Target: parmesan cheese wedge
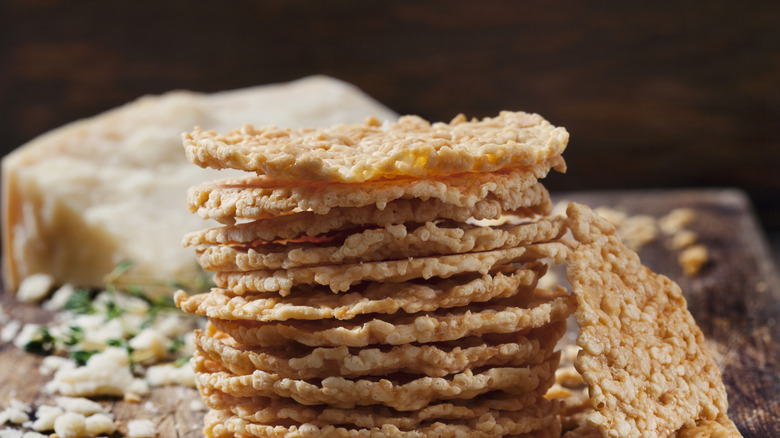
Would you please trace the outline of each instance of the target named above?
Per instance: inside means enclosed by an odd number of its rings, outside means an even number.
[[[6,291],[16,291],[24,277],[41,273],[50,275],[56,283],[90,287],[104,286],[104,277],[121,261],[134,261],[132,276],[152,281],[189,283],[199,274],[194,253],[180,244],[184,234],[210,225],[188,211],[185,202],[187,187],[206,181],[237,175],[236,171],[220,171],[203,169],[188,162],[182,147],[181,134],[198,126],[223,132],[237,128],[246,123],[294,128],[328,126],[339,122],[356,123],[371,115],[381,120],[395,120],[397,115],[353,86],[329,77],[315,76],[292,82],[210,94],[177,91],[158,96],[148,96],[91,118],[74,122],[45,134],[20,147],[2,160],[2,210],[3,280]]]

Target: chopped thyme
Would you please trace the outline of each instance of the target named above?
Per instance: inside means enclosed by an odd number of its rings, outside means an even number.
[[[180,367],[188,363],[192,356],[182,356],[178,358],[177,358],[175,362],[172,364],[176,367]]]
[[[76,350],[69,352],[70,358],[74,360],[78,366],[82,366],[86,364],[89,359],[95,354],[100,352],[102,350]]]
[[[181,337],[177,337],[177,338],[172,339],[172,341],[167,350],[168,350],[169,353],[174,354],[178,352],[185,344],[185,340]]]
[[[166,283],[172,289],[180,289],[185,290],[189,289],[187,285],[181,282],[177,281],[171,281]]]
[[[107,306],[106,313],[106,321],[109,321],[115,318],[119,317],[125,313],[124,309],[118,307],[114,301],[108,301],[106,305]]]
[[[126,273],[135,263],[131,260],[126,260],[117,264],[110,274],[108,275],[109,279],[115,279]],[[111,283],[111,280],[107,281]]]
[[[49,355],[54,352],[56,345],[56,339],[51,334],[48,329],[44,327],[40,327],[33,336],[31,340],[24,345],[24,350],[31,353],[41,355]]]
[[[126,339],[108,339],[110,340],[106,341],[106,345],[112,347],[119,347],[124,348],[128,350],[131,350],[131,346],[130,348],[128,344]]]
[[[91,314],[95,313],[95,308],[92,302],[92,297],[89,290],[79,289],[74,292],[68,299],[62,309],[78,314]]]
[[[69,346],[73,346],[78,344],[84,340],[84,331],[82,327],[76,326],[70,326],[68,332],[63,335],[62,341],[64,345]]]
[[[197,266],[199,273],[190,284],[179,281],[171,281],[167,283],[167,286],[174,290],[178,290],[180,289],[190,293],[201,293],[209,291],[214,286],[212,273],[205,270],[198,265]]]

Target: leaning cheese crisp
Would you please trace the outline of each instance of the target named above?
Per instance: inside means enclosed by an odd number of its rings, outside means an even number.
[[[569,227],[579,244],[570,254],[567,263],[567,274],[578,303],[576,316],[580,331],[577,342],[582,349],[574,363],[589,387],[591,404],[594,410],[587,418],[589,424],[598,427],[604,437],[620,437],[667,436],[680,430],[692,428],[702,421],[720,425],[732,432],[721,436],[740,436],[727,416],[727,398],[720,371],[704,344],[704,337],[687,308],[686,302],[678,285],[665,276],[657,274],[641,264],[638,255],[627,248],[617,236],[614,226],[582,205],[570,204],[567,210]]]

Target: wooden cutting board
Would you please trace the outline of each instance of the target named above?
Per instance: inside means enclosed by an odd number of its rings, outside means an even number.
[[[766,241],[746,196],[738,190],[686,190],[682,191],[655,191],[579,192],[554,194],[554,199],[575,201],[594,206],[619,207],[631,215],[646,214],[658,218],[675,208],[686,207],[695,210],[696,218],[687,228],[698,233],[700,242],[708,248],[710,261],[695,278],[684,275],[676,259],[678,253],[667,248],[662,238],[646,246],[639,252],[643,262],[653,270],[669,276],[680,284],[688,301],[689,308],[705,335],[723,374],[729,397],[731,416],[745,437],[780,437],[780,285]],[[119,433],[126,432],[126,422],[132,419],[150,419],[156,422],[160,437],[199,437],[203,411],[192,409],[191,402],[199,398],[194,390],[176,387],[154,389],[148,399],[140,403],[131,403],[105,398],[102,403],[110,406],[120,424]],[[0,345],[0,407],[13,397],[36,406],[52,402],[54,397],[42,390],[46,380],[36,372],[42,358],[19,351],[11,344]],[[38,307],[15,303],[12,297],[4,293],[0,299],[6,313],[22,321],[44,323],[52,316]]]

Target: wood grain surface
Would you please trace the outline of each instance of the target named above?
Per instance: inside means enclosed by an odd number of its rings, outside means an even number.
[[[662,238],[645,246],[640,252],[643,262],[655,271],[668,275],[681,285],[691,311],[704,333],[722,371],[729,396],[730,414],[745,438],[767,438],[780,436],[780,323],[780,284],[764,238],[751,205],[743,192],[735,190],[688,190],[680,191],[571,192],[554,194],[555,199],[582,202],[594,207],[602,205],[618,207],[631,214],[647,214],[658,218],[678,207],[692,208],[696,214],[694,222],[685,228],[698,232],[699,240],[709,249],[710,261],[696,277],[686,277],[677,262],[675,252],[667,248]],[[120,422],[118,436],[126,431],[126,421],[144,418],[155,421],[161,437],[199,437],[203,411],[192,409],[191,401],[199,399],[194,390],[176,387],[154,388],[149,397],[140,403],[129,403],[109,398],[100,399],[110,407]],[[8,344],[0,345],[0,400],[5,401],[13,397],[37,406],[49,402],[54,397],[41,390],[46,380],[36,372],[41,358],[21,351]],[[52,316],[38,307],[16,303],[5,293],[0,300],[6,312],[14,318],[29,322],[46,322]]]

